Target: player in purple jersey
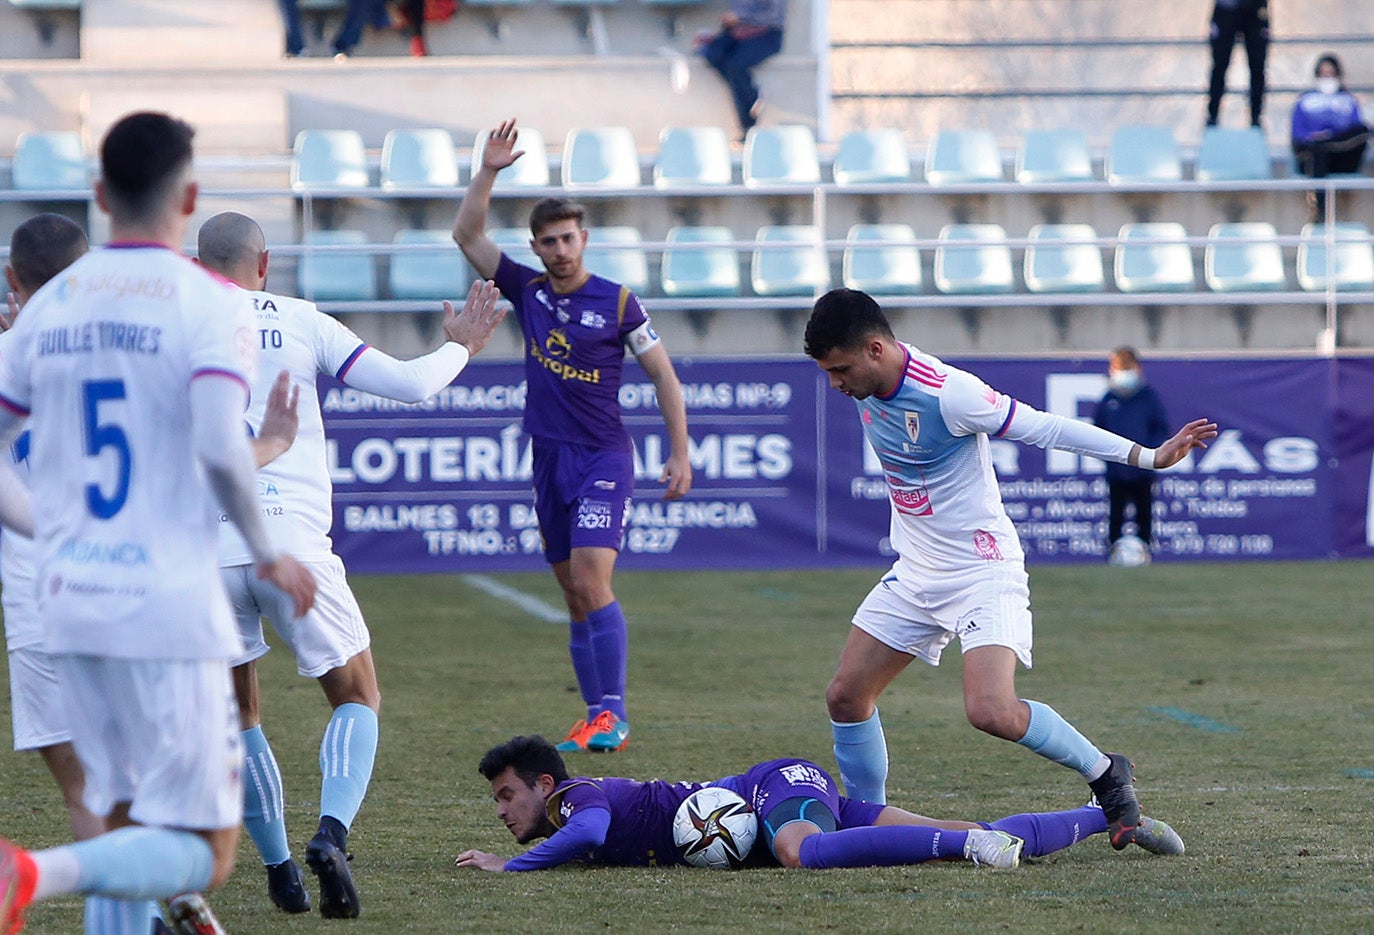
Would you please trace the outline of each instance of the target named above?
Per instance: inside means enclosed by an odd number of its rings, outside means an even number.
[[[558,751],[541,737],[517,737],[488,751],[479,766],[497,801],[497,815],[521,845],[544,837],[546,841],[511,859],[475,850],[463,851],[455,864],[492,871],[521,871],[551,868],[575,860],[603,866],[653,866],[686,864],[673,843],[673,819],[680,804],[694,792],[709,785],[728,788],[746,800],[757,815],[764,848],[754,847],[748,865],[819,868],[910,865],[936,859],[965,859],[1002,870],[1017,866],[1020,856],[1041,856],[1069,846],[1086,836],[1108,830],[1103,811],[1093,803],[1070,811],[1014,815],[991,823],[932,819],[897,808],[840,796],[834,779],[815,763],[794,757],[758,763],[742,773],[707,782],[638,781],[622,778],[570,777]],[[1134,842],[1154,854],[1182,854],[1183,842],[1166,823],[1146,817]]]
[[[882,463],[891,501],[890,540],[899,558],[857,610],[827,697],[840,773],[850,794],[873,801],[884,800],[888,753],[875,701],[883,691],[916,657],[937,666],[944,647],[956,636],[962,646],[964,708],[971,724],[989,734],[1018,743],[1045,758],[1080,772],[1107,813],[1113,848],[1126,848],[1140,821],[1131,762],[1121,754],[1104,754],[1049,705],[1017,697],[1014,680],[1017,662],[1031,666],[1031,619],[1023,553],[1015,529],[1003,506],[990,459],[989,437],[997,436],[1156,470],[1172,466],[1217,435],[1217,425],[1199,418],[1152,450],[1086,423],[1044,413],[996,391],[975,377],[897,340],[877,301],[860,291],[838,289],[817,299],[805,333],[805,350],[829,376],[830,386],[855,399],[866,436]]]
[[[666,483],[665,499],[676,500],[689,493],[692,477],[684,398],[670,358],[638,300],[628,288],[590,273],[582,261],[587,239],[582,206],[560,199],[544,199],[530,213],[531,246],[546,268],[542,272],[513,262],[485,233],[491,193],[498,172],[518,160],[516,120],[510,118],[488,135],[481,159],[458,210],[452,235],[480,276],[493,279],[513,307],[524,338],[527,390],[523,429],[532,437],[534,500],[545,552],[570,612],[570,655],[587,712],[558,747],[562,750],[617,751],[629,741],[629,725],[625,707],[627,631],[624,615],[612,589],[612,577],[633,492],[634,462],[631,442],[622,422],[618,398],[625,348],[630,348],[654,384],[670,442],[670,453],[659,480]]]

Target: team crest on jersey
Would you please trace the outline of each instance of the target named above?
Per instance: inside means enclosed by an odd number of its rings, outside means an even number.
[[[912,443],[915,444],[919,441],[920,427],[920,413],[907,411],[904,415],[906,432]]]
[[[992,533],[981,529],[976,531],[973,536],[973,545],[978,555],[986,561],[999,561],[1003,560],[996,538]]]
[[[572,345],[563,329],[552,329],[545,341],[545,347],[548,357],[554,359],[565,359],[571,354]]]

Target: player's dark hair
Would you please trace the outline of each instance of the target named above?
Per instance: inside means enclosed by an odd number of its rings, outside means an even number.
[[[88,251],[87,235],[82,227],[67,217],[52,213],[43,213],[27,219],[15,229],[11,237],[9,263],[22,287],[31,294]]]
[[[536,238],[544,227],[554,222],[571,219],[576,221],[580,230],[585,226],[586,209],[581,204],[565,198],[546,198],[539,201],[531,211],[529,222],[531,232]]]
[[[148,220],[160,210],[171,185],[191,162],[194,131],[188,123],[162,113],[138,112],[124,117],[111,127],[101,144],[101,173],[111,210],[123,221],[138,222]]]
[[[551,775],[558,784],[570,778],[566,766],[560,754],[552,744],[540,735],[514,737],[510,741],[487,750],[479,765],[479,771],[489,782],[509,768],[513,768],[515,772],[528,786],[533,787],[541,775]]]
[[[862,290],[834,289],[820,297],[815,303],[804,333],[804,352],[816,360],[836,350],[854,351],[860,349],[868,339],[877,336],[895,339],[890,323],[876,301]]]

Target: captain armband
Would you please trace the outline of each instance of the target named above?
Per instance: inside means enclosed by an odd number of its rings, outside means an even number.
[[[652,327],[651,322],[647,320],[625,336],[625,343],[636,357],[640,356],[660,343],[660,338]]]

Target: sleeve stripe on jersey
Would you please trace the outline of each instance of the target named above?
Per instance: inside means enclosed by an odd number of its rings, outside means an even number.
[[[914,361],[908,364],[905,375],[923,384],[937,389],[943,387],[945,380],[944,375],[936,375],[927,370],[919,370],[915,368]]]
[[[617,305],[617,326],[623,326],[624,319],[626,308],[631,292],[628,286],[621,285]]]
[[[335,374],[336,379],[343,380],[348,372],[363,352],[371,347],[366,343],[362,343],[351,353]]]
[[[19,416],[27,417],[31,414],[29,409],[0,394],[0,406]]]
[[[191,376],[191,380],[206,376],[219,376],[228,378],[236,382],[244,388],[245,392],[251,392],[248,383],[242,375],[236,372],[224,369],[216,368],[205,368],[195,371]]]
[[[1011,398],[1008,415],[999,429],[993,437],[1002,437],[1007,430],[1016,412],[1017,402],[1015,398]]]
[[[943,386],[947,375],[913,358],[908,355],[907,369],[910,374],[920,381],[936,387]]]

